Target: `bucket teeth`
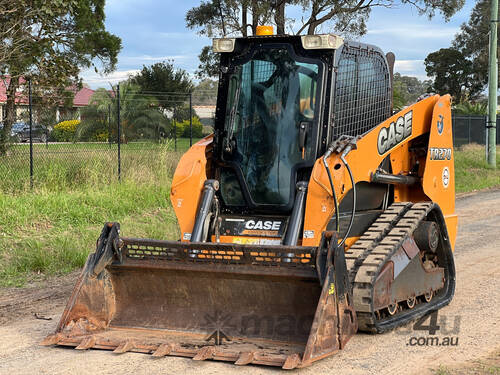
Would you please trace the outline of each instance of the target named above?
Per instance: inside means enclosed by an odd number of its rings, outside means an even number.
[[[202,360],[211,359],[213,356],[215,352],[215,348],[212,346],[204,346],[206,347],[202,347],[193,358],[193,360],[199,361]]]
[[[300,364],[301,360],[301,358],[299,354],[292,354],[287,357],[283,366],[281,367],[284,369],[289,370],[294,369]]]
[[[91,348],[95,345],[96,341],[96,338],[93,336],[89,336],[85,338],[80,342],[80,344],[74,349],[81,350],[86,350]]]
[[[152,355],[154,357],[163,357],[169,355],[172,351],[174,347],[174,344],[161,344]]]
[[[238,358],[235,362],[235,365],[246,365],[252,362],[254,358],[254,352],[241,352]]]
[[[40,343],[40,345],[45,346],[50,346],[55,345],[62,339],[62,335],[60,333],[56,333],[48,336]]]
[[[123,342],[113,351],[113,353],[120,354],[125,353],[135,348],[135,344],[132,340],[128,340]]]

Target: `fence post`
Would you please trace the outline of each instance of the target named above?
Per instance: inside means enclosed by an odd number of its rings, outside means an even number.
[[[117,87],[117,122],[118,130],[117,128],[118,138],[118,180],[121,181],[121,134],[120,113],[120,85],[118,82]]]
[[[177,144],[176,127],[176,113],[174,109],[173,123],[174,121],[174,151],[177,151]]]
[[[190,91],[189,95],[189,99],[190,117],[190,148],[192,145],[193,132],[192,129],[192,94]]]
[[[471,117],[469,114],[468,119],[468,144],[472,143],[471,142]]]
[[[111,104],[108,104],[108,139],[109,147],[111,150],[112,146],[112,139],[111,122]]]
[[[33,149],[32,128],[32,124],[33,120],[32,113],[32,85],[31,76],[28,80],[29,93],[29,127],[30,149],[30,187],[32,190],[33,186],[33,179],[34,175],[33,166]]]

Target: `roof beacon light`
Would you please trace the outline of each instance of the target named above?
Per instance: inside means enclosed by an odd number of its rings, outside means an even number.
[[[323,34],[321,35],[305,35],[301,37],[302,45],[304,49],[338,49],[344,42],[342,37],[332,34]]]
[[[256,36],[258,36],[273,35],[274,33],[273,26],[257,26],[256,32]]]
[[[217,39],[213,39],[213,51],[217,53],[226,53],[233,52],[235,45],[235,38],[219,38]]]

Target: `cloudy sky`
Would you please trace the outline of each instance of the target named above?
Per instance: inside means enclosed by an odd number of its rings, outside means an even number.
[[[210,44],[210,40],[200,36],[185,27],[185,15],[187,10],[199,4],[199,1],[189,0],[143,0],[139,2],[135,0],[106,0],[106,26],[109,31],[121,37],[123,47],[118,59],[117,71],[107,76],[102,76],[91,71],[82,72],[83,80],[93,88],[106,87],[126,78],[141,69],[143,65],[150,65],[162,60],[173,59],[176,66],[184,69],[193,74],[198,65],[197,57],[202,47]],[[361,38],[361,41],[379,46],[386,52],[393,51],[396,55],[396,70],[402,74],[416,76],[423,80],[426,76],[423,61],[429,53],[448,46],[462,23],[467,21],[474,4],[474,0],[466,0],[466,6],[448,22],[438,15],[431,20],[424,16],[419,16],[417,11],[409,6],[401,6],[395,9],[380,8],[373,10],[368,25],[368,34]],[[300,9],[291,9],[288,16],[300,17]]]

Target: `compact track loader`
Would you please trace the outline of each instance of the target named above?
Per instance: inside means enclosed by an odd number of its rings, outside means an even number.
[[[455,291],[455,270],[452,252],[458,228],[454,205],[454,172],[450,96],[430,96],[393,115],[392,110],[392,80],[393,54],[385,55],[375,46],[345,41],[336,35],[268,36],[216,39],[213,44],[221,59],[214,134],[199,141],[180,160],[173,179],[170,198],[180,226],[181,241],[167,241],[122,237],[118,223],[106,223],[98,240],[96,252],[90,255],[54,334],[46,338],[42,344],[104,349],[120,353],[134,351],[161,357],[169,355],[234,362],[238,365],[253,364],[279,366],[287,370],[306,366],[343,348],[356,331],[379,333],[401,326],[449,303]]]

